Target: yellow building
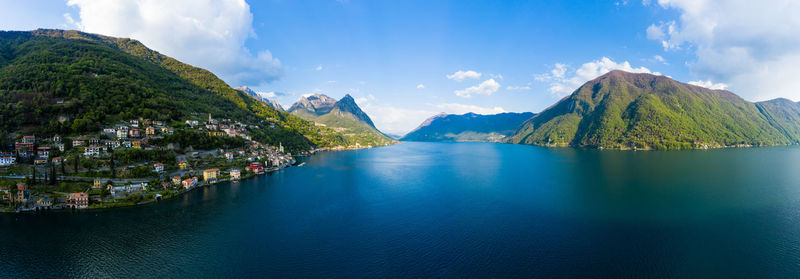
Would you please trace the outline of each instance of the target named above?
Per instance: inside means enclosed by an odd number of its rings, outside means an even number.
[[[213,169],[204,170],[203,174],[204,178],[204,180],[211,183],[215,182],[220,171],[219,169],[215,168]]]
[[[185,169],[189,166],[187,161],[182,161],[178,163],[180,169]]]

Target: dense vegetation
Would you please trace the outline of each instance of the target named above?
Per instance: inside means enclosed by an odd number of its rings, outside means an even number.
[[[124,120],[142,117],[155,120],[180,120],[188,116],[209,113],[216,118],[228,118],[247,123],[259,122],[267,120],[282,128],[259,132],[258,138],[276,146],[279,142],[291,150],[305,150],[314,146],[331,146],[342,142],[342,136],[331,130],[274,109],[268,105],[230,87],[210,72],[188,65],[149,49],[136,40],[109,37],[73,31],[49,30],[37,30],[30,32],[0,32],[0,136],[6,143],[14,132],[48,135],[59,133],[64,135],[95,132],[102,126]]]
[[[508,141],[515,143],[560,146],[566,145],[604,148],[679,149],[750,145],[759,146],[797,143],[800,138],[800,116],[797,103],[775,102],[751,103],[728,91],[712,90],[678,82],[666,77],[647,74],[635,74],[618,71],[613,71],[583,85],[572,94],[524,123]]]
[[[246,140],[240,137],[226,137],[212,136],[205,132],[193,130],[177,130],[173,135],[166,135],[162,138],[151,139],[149,143],[158,146],[165,146],[171,143],[178,143],[181,147],[186,148],[190,147],[197,149],[207,150],[221,148],[226,149],[241,148],[246,146],[247,142]]]
[[[418,127],[401,138],[402,141],[425,141],[448,142],[471,141],[496,141],[510,135],[526,120],[534,116],[533,113],[527,112],[525,113],[503,113],[491,115],[483,115],[472,113],[467,113],[462,115],[444,114],[440,114],[427,119]]]

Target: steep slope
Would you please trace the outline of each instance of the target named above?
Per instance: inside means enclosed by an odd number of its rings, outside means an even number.
[[[379,131],[366,113],[362,111],[351,96],[348,94],[338,101],[325,95],[315,95],[303,98],[292,106],[291,113],[304,118],[326,126],[343,133],[346,141],[349,145],[370,146],[382,146],[396,143],[397,142]],[[331,100],[335,101],[331,104]]]
[[[336,100],[323,94],[316,94],[308,96],[304,96],[289,108],[288,112],[307,119],[310,118],[314,118],[329,113],[333,108],[336,102]]]
[[[257,100],[265,103],[269,105],[273,108],[280,111],[285,111],[285,109],[276,101],[262,96],[250,88],[246,86],[235,87],[236,90],[240,91]]]
[[[53,30],[37,30],[32,32],[5,31],[0,33],[0,127],[1,133],[73,134],[96,131],[103,125],[140,117],[166,121],[177,121],[193,115],[210,114],[219,118],[229,118],[264,127],[270,122],[276,124],[273,128],[256,129],[251,131],[254,139],[271,144],[281,143],[293,150],[306,150],[314,146],[335,146],[344,143],[340,134],[284,112],[277,111],[264,103],[230,87],[209,71],[188,65],[149,49],[138,41],[73,31]]]
[[[447,142],[476,141],[499,141],[512,134],[522,123],[535,115],[529,112],[523,113],[503,113],[491,115],[484,115],[472,113],[468,113],[461,115],[448,114],[442,113],[427,119],[418,127],[401,138],[402,141],[424,141]]]
[[[774,127],[775,127],[794,142],[796,143],[800,138],[800,103],[795,102],[782,98],[771,100],[768,101],[758,102],[755,104],[767,118]]]
[[[612,71],[583,85],[569,96],[525,122],[507,141],[514,143],[559,146],[574,146],[603,148],[676,149],[736,146],[757,146],[795,143],[798,139],[774,126],[777,120],[772,121],[762,111],[775,109],[771,103],[759,105],[744,100],[731,92],[720,90],[713,90],[678,82],[666,77],[647,74],[636,74],[619,71]],[[783,123],[789,126],[782,130],[794,130],[799,123]]]

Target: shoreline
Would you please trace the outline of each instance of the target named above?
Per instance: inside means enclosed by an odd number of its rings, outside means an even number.
[[[108,206],[83,208],[79,209],[67,207],[57,207],[51,206],[50,208],[38,209],[34,208],[29,210],[0,210],[0,214],[25,214],[30,213],[32,214],[44,212],[55,212],[78,211],[86,212],[93,211],[144,206],[165,201],[171,200],[184,195],[196,189],[206,187],[223,182],[228,182],[232,183],[237,182],[267,174],[276,172],[285,169],[298,166],[305,163],[294,161],[296,162],[285,166],[266,170],[262,173],[255,173],[251,175],[243,176],[240,179],[234,180],[230,178],[219,179],[214,183],[208,183],[204,181],[188,190],[179,191],[168,198],[163,198],[159,200],[154,199],[140,202],[135,204],[117,203],[112,203]],[[365,147],[357,148],[337,149],[333,148],[317,149],[313,152],[309,154],[295,156],[298,157],[310,157],[321,152],[329,152],[350,151],[376,148],[385,146],[376,146],[374,147]],[[399,142],[387,146],[389,146],[401,143]]]
[[[92,207],[80,209],[65,207],[57,207],[51,206],[51,208],[23,210],[0,210],[0,214],[23,214],[30,213],[53,212],[78,211],[85,212],[102,210],[124,208],[144,206],[165,201],[171,200],[191,192],[197,189],[206,187],[223,182],[228,182],[233,183],[279,171],[291,167],[299,165],[296,163],[282,167],[269,170],[259,174],[258,173],[242,177],[236,180],[229,178],[220,179],[213,183],[208,183],[204,181],[193,187],[191,189],[179,191],[168,198],[163,198],[159,200],[153,199],[136,203],[135,204],[113,203],[109,206],[97,207],[92,208]]]

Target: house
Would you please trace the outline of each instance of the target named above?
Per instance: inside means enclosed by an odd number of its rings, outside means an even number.
[[[91,137],[93,138],[89,139],[89,145],[100,145],[100,141],[98,137]]]
[[[49,157],[50,153],[50,147],[44,146],[42,146],[37,148],[37,154],[39,157],[43,157],[45,158]]]
[[[70,207],[77,209],[84,209],[88,208],[89,199],[89,195],[84,192],[78,192],[76,193],[70,193],[67,198],[67,205]]]
[[[160,173],[160,172],[164,172],[164,164],[162,163],[157,163],[153,165],[154,167],[154,171]]]
[[[251,163],[248,167],[251,171],[255,173],[260,174],[264,172],[263,166],[259,163]]]
[[[85,141],[83,139],[79,138],[74,138],[72,141],[73,148],[74,147],[79,147],[84,146]]]
[[[127,138],[128,132],[128,130],[126,126],[123,130],[122,128],[116,130],[116,134],[117,138],[121,138],[122,139]]]
[[[103,151],[103,147],[99,146],[89,146],[84,149],[84,156],[90,157],[94,156],[98,156],[102,154],[104,150]]]
[[[190,189],[196,186],[197,186],[198,179],[197,177],[193,177],[193,178],[183,180],[181,183],[181,186],[185,189]]]
[[[55,166],[59,166],[61,163],[63,159],[62,157],[55,157],[51,159],[51,163]]]
[[[17,142],[16,144],[15,142],[15,151],[18,153],[19,157],[28,158],[32,157],[34,154],[34,144],[32,143]]]
[[[238,169],[231,169],[229,173],[230,173],[231,179],[238,180],[240,179],[241,175],[241,171]]]
[[[138,127],[139,125],[139,120],[133,119],[135,120],[130,120],[130,125],[133,127]]]
[[[155,135],[155,128],[151,127],[153,126],[148,126],[147,128],[146,126],[145,132],[146,136],[150,137]]]
[[[36,165],[40,165],[47,164],[48,160],[48,158],[46,157],[36,157],[34,160],[34,164]]]
[[[108,136],[112,136],[116,134],[116,129],[112,128],[104,128],[102,133],[108,135]]]
[[[7,166],[15,164],[16,160],[16,157],[11,154],[0,154],[0,166]]]
[[[27,202],[27,198],[29,197],[29,192],[28,192],[25,184],[17,184],[17,192],[15,196],[13,196],[13,202],[17,203],[21,203],[23,204]]]
[[[210,183],[215,183],[220,170],[216,168],[212,169],[208,169],[203,171],[204,181],[206,181]]]
[[[233,160],[234,157],[232,152],[228,152],[226,153],[225,154],[225,158],[228,160]]]
[[[129,136],[135,138],[137,138],[141,137],[141,130],[137,129],[131,129],[129,132]]]
[[[156,121],[158,120],[154,121],[153,120],[153,125],[160,126],[164,125],[163,124],[163,122],[161,121]]]
[[[148,183],[142,183],[140,184],[133,184],[122,186],[112,186],[110,183],[107,187],[112,197],[116,198],[123,197],[131,193],[142,192]]]
[[[55,143],[60,143],[62,142],[62,138],[58,135],[54,135],[52,139],[52,142]]]
[[[184,161],[182,161],[178,163],[179,168],[181,169],[185,169],[189,167],[188,162]]]
[[[36,137],[31,135],[32,136],[23,136],[22,143],[33,144],[36,142]]]
[[[181,184],[181,180],[182,181],[180,176],[173,176],[172,179],[172,184],[178,185]]]
[[[106,141],[106,144],[107,148],[112,149],[112,150],[115,149],[119,148],[121,145],[121,143],[120,142],[115,140],[116,141]]]
[[[100,179],[95,179],[93,183],[92,190],[98,190],[103,188],[103,184],[104,184],[102,180]]]
[[[55,143],[51,145],[53,147],[57,149],[62,152],[66,151],[65,150],[65,145],[62,143]]]
[[[53,200],[46,197],[40,197],[36,202],[36,207],[45,208],[50,208],[53,204]]]
[[[139,141],[133,141],[131,144],[133,148],[137,149],[141,149],[143,145],[143,142]]]
[[[126,148],[132,148],[132,144],[131,141],[124,141],[123,143],[122,141],[122,146]]]
[[[196,127],[195,126],[199,125],[199,121],[197,120],[187,120],[184,122],[192,127]]]

